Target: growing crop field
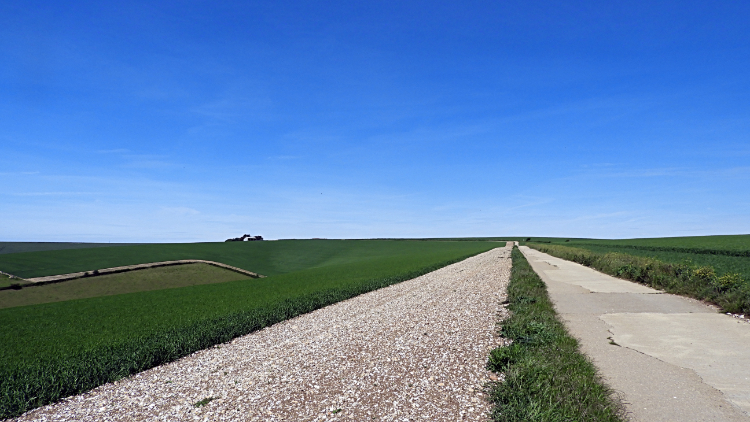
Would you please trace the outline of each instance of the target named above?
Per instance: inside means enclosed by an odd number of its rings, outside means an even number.
[[[128,245],[132,245],[134,244],[118,243],[91,243],[69,242],[0,242],[0,254],[4,254],[41,251],[69,249],[81,249],[101,247],[107,247]]]
[[[10,286],[15,283],[15,281],[10,279],[10,277],[4,274],[0,274],[0,288],[6,287]]]
[[[242,280],[122,294],[0,309],[0,344],[0,416],[6,417],[157,365],[277,322],[362,293],[420,275],[448,264],[502,245],[489,242],[367,241],[312,240],[304,241],[146,245],[20,253],[0,256],[0,270],[26,276],[55,274],[155,261],[196,258],[221,262],[270,276],[263,279]],[[45,270],[33,268],[36,259]]]
[[[705,252],[710,254],[709,250],[715,254],[734,252],[741,256],[750,256],[750,235],[719,235],[715,236],[701,236],[658,238],[625,239],[611,240],[589,239],[570,239],[575,244],[598,244],[625,247],[644,248],[658,248],[661,250],[680,250],[684,251],[689,250],[695,253],[700,253]]]
[[[196,263],[192,264],[159,267],[76,279],[57,283],[26,287],[18,290],[14,289],[0,290],[0,309],[5,308],[96,297],[165,289],[251,279],[247,275],[208,264]]]
[[[560,238],[542,237],[528,238],[530,243],[541,243],[562,244],[579,247],[597,246],[604,247],[613,247],[636,250],[663,251],[673,251],[686,253],[733,256],[750,256],[750,235],[718,235],[716,236],[702,236],[655,238],[621,239]]]
[[[435,242],[344,240],[283,240],[279,241],[199,243],[179,244],[154,244],[132,245],[102,248],[76,249],[20,253],[0,255],[0,270],[25,278],[37,277],[152,262],[186,259],[201,259],[223,263],[268,276],[297,271],[314,267],[349,262],[402,253],[409,254],[420,244],[435,244]]]

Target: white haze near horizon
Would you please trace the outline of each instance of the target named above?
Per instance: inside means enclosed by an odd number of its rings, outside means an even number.
[[[519,236],[621,238],[750,233],[750,78],[746,77],[750,62],[750,3],[683,1],[609,3],[533,1],[446,3],[433,1],[358,3],[259,2],[181,3],[128,2],[120,5],[85,1],[34,3],[10,0],[0,7],[0,241],[165,242],[219,241],[246,233],[270,238],[333,238]]]

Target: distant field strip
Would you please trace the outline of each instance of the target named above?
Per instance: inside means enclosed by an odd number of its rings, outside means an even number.
[[[579,247],[585,247],[590,246],[607,248],[632,249],[645,251],[668,252],[672,252],[709,255],[721,255],[741,257],[750,257],[750,250],[724,249],[712,249],[693,247],[658,246],[639,245],[627,244],[615,244],[611,243],[607,244],[597,243],[582,242],[572,244]]]
[[[156,267],[134,271],[113,273],[70,280],[60,283],[39,284],[15,289],[0,289],[0,308],[7,308],[98,297],[184,287],[197,285],[221,283],[242,280],[254,280],[246,275],[220,267],[199,263],[180,265]]]
[[[408,254],[421,247],[430,248],[440,245],[444,247],[462,247],[457,243],[469,245],[486,242],[375,241],[371,240],[285,240],[281,241],[196,243],[180,244],[149,244],[4,254],[0,254],[0,270],[26,279],[40,277],[89,271],[93,269],[118,267],[155,262],[185,260],[202,260],[218,262],[267,276],[277,275],[324,266],[388,256],[401,253]]]
[[[89,243],[67,242],[0,242],[0,254],[7,254],[27,252],[45,251],[71,249],[82,249],[106,247],[111,247],[131,245],[137,245],[133,243]]]
[[[256,268],[268,278],[223,282],[0,309],[0,394],[0,418],[15,416],[25,411],[130,375],[293,317],[366,292],[407,280],[497,247],[497,243],[483,242],[370,241],[330,241],[250,242],[257,245],[196,244],[186,245],[150,245],[10,254],[1,257],[25,256],[12,262],[21,263],[33,273],[29,256],[41,256],[51,268],[69,268],[83,265],[87,268],[106,268],[99,263],[150,258],[172,254],[200,252],[222,262],[242,268]],[[78,254],[85,264],[67,262],[72,253]],[[26,289],[40,289],[68,284],[58,283]],[[105,275],[105,277],[125,276],[136,272]],[[74,283],[97,279],[93,277],[70,281]]]
[[[661,238],[621,239],[614,239],[610,240],[600,239],[582,239],[572,240],[569,242],[579,244],[592,243],[613,246],[624,246],[655,247],[706,250],[750,251],[750,235],[745,235],[728,235],[706,236],[675,237]]]
[[[706,253],[717,254],[717,250],[739,252],[739,256],[748,256],[743,254],[750,250],[750,234],[742,235],[723,235],[653,238],[621,239],[594,239],[572,238],[546,238],[542,237],[528,238],[530,242],[539,243],[564,244],[570,246],[598,245],[610,247],[664,248],[660,250],[676,250],[695,251],[692,253],[702,253],[698,251],[712,251]]]
[[[252,278],[263,278],[266,276],[225,264],[219,262],[193,259],[186,260],[166,261],[108,268],[60,275],[29,278],[25,280],[32,283],[51,283],[93,276],[120,273],[129,271],[160,267],[200,263],[223,268],[245,275]]]

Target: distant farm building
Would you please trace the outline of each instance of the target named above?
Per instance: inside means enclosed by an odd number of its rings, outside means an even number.
[[[262,236],[253,236],[246,234],[242,236],[237,238],[231,238],[226,240],[225,242],[235,242],[240,241],[238,242],[245,241],[262,241],[264,240]]]

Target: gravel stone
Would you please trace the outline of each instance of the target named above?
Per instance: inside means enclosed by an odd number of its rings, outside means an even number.
[[[119,381],[29,412],[15,420],[22,421],[399,421],[487,421],[491,407],[485,395],[486,384],[496,379],[485,367],[490,350],[505,343],[497,334],[497,323],[508,313],[500,303],[505,299],[510,273],[510,247],[495,249],[414,279],[356,297],[289,320]]]

